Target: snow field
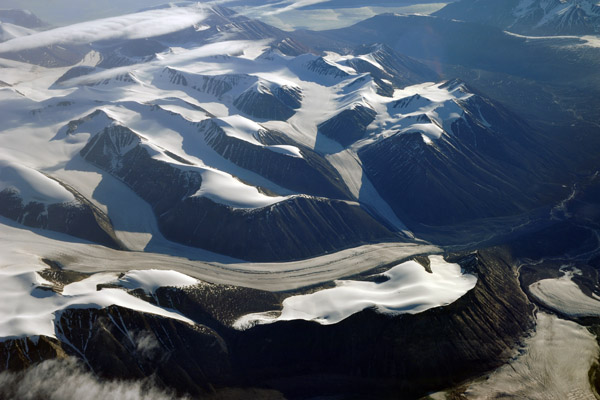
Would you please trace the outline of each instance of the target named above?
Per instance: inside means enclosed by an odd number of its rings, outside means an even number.
[[[373,308],[384,314],[397,315],[406,313],[414,314],[454,302],[474,287],[477,281],[475,276],[462,272],[459,265],[445,262],[442,256],[429,256],[432,273],[428,273],[423,266],[413,260],[398,265],[381,275],[389,280],[382,283],[360,281],[340,280],[335,282],[336,288],[322,290],[311,294],[288,297],[283,301],[281,314],[276,317],[273,312],[246,315],[235,321],[234,327],[241,330],[249,328],[257,324],[265,324],[299,319],[316,322],[325,325],[338,323],[348,317],[367,308]]]

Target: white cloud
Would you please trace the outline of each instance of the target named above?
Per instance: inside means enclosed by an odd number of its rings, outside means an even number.
[[[200,4],[192,6],[184,7],[177,7],[155,10],[75,24],[70,26],[58,28],[24,37],[16,38],[0,44],[0,53],[5,52],[18,51],[52,45],[77,44],[84,44],[92,42],[113,39],[135,39],[159,36],[180,30],[195,25],[204,19],[206,15],[204,8]]]
[[[284,5],[284,7],[275,9],[264,14],[266,15],[274,15],[283,13],[295,10],[299,8],[321,3],[330,1],[328,0],[291,0],[287,1],[284,1],[275,5]]]
[[[300,9],[301,7],[322,2],[321,0],[307,0],[298,2],[284,1],[280,3],[266,5],[259,7],[233,7],[240,13],[285,30],[291,31],[296,29],[303,28],[318,30],[342,28],[382,13],[391,12],[413,14],[411,13],[429,14],[442,8],[448,3],[433,3],[386,7],[369,6],[342,8],[327,8],[326,2],[321,9]]]
[[[0,398],[27,400],[45,399],[50,400],[85,400],[108,399],[141,400],[187,400],[188,398],[178,397],[173,393],[160,389],[149,379],[137,381],[100,381],[92,373],[85,371],[76,359],[70,358],[63,360],[49,360],[18,373],[8,372],[0,373]]]

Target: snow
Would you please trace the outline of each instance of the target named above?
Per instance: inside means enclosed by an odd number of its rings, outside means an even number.
[[[442,256],[430,256],[432,274],[428,273],[423,266],[413,260],[395,266],[381,276],[389,279],[383,283],[343,280],[335,281],[336,287],[309,294],[289,297],[283,301],[281,314],[275,317],[272,312],[246,315],[237,320],[233,326],[238,329],[246,329],[257,324],[266,324],[278,321],[301,320],[314,321],[324,325],[337,323],[356,313],[368,308],[374,308],[380,313],[394,315],[407,313],[414,314],[452,303],[473,288],[478,280],[475,276],[464,273],[459,265],[445,262]]]
[[[360,75],[343,64],[348,57],[330,53],[326,62],[353,75],[347,78],[339,77],[333,80],[306,70],[306,63],[318,57],[310,55],[295,57],[259,57],[253,61],[246,56],[263,52],[268,41],[238,41],[205,44],[195,48],[179,44],[160,54],[150,62],[93,73],[62,83],[60,89],[47,90],[67,69],[50,70],[11,62],[7,83],[16,83],[15,90],[21,90],[38,101],[60,96],[74,104],[57,114],[50,108],[40,114],[35,143],[17,138],[24,128],[16,125],[7,138],[18,147],[16,154],[29,158],[28,165],[62,178],[67,183],[76,187],[69,179],[77,179],[77,184],[87,186],[76,172],[65,169],[85,144],[88,137],[111,122],[100,118],[81,125],[75,134],[47,146],[47,141],[57,134],[52,122],[63,127],[69,122],[99,109],[148,140],[145,146],[155,152],[155,156],[180,168],[185,167],[163,154],[167,150],[193,163],[206,180],[197,194],[231,207],[246,209],[268,206],[297,194],[236,165],[220,156],[199,138],[193,123],[203,121],[213,115],[228,135],[291,157],[303,157],[301,150],[290,144],[263,146],[256,133],[263,129],[275,129],[287,135],[290,139],[325,155],[334,165],[358,200],[375,210],[400,230],[407,230],[365,177],[356,154],[360,146],[350,149],[350,153],[335,142],[318,136],[317,125],[347,108],[361,104],[375,109],[379,116],[369,129],[372,136],[379,131],[381,137],[405,129],[415,129],[413,120],[400,121],[412,115],[390,115],[388,108],[389,98],[379,97],[369,75]],[[302,107],[287,122],[269,121],[259,124],[238,114],[232,103],[236,93],[245,90],[254,81],[270,87],[275,85],[301,88],[303,93]],[[234,74],[250,77],[220,99],[189,87],[167,84],[157,79],[167,67],[182,71],[193,81],[193,76]],[[134,249],[144,249],[154,235],[147,223],[111,207],[109,215],[117,227],[117,234]],[[431,83],[399,90],[393,101],[419,92],[433,102],[451,102],[461,95],[454,89],[448,90]],[[125,73],[134,74],[142,84],[119,82],[118,86],[76,87],[72,86],[109,79]],[[431,139],[439,137],[441,129],[430,124],[418,128]],[[40,148],[49,147],[49,153],[36,160],[29,151],[33,146]],[[91,186],[80,190],[92,195],[94,202],[106,209],[107,201],[98,201]],[[442,120],[442,106],[432,106],[428,115]],[[90,54],[83,63],[88,66],[97,63],[97,54]],[[259,192],[258,185],[280,195],[272,198]],[[27,119],[25,111],[16,111],[16,119]],[[130,219],[136,220],[144,228],[136,228]],[[372,63],[376,61],[366,55],[360,57]],[[30,105],[18,107],[23,110],[34,107]],[[151,112],[151,104],[160,106]],[[3,115],[11,115],[7,108]]]
[[[419,84],[396,90],[394,94],[394,99],[408,97],[417,94],[433,102],[439,103],[455,99],[459,99],[464,100],[472,96],[472,94],[464,92],[464,88],[460,85],[459,85],[448,88],[441,87],[448,82],[436,83],[427,82]]]
[[[522,35],[507,31],[504,31],[504,33],[509,35],[526,39],[529,41],[538,40],[548,42],[555,42],[555,45],[558,46],[564,45],[564,39],[570,40],[569,41],[567,46],[584,47],[593,47],[597,48],[600,47],[600,36],[596,35],[571,36],[569,35],[545,36],[530,36]]]
[[[219,119],[216,122],[225,132],[228,136],[243,140],[257,146],[262,146],[262,144],[256,139],[257,131],[265,129],[257,123],[240,115],[234,115]]]
[[[168,43],[171,47],[151,61],[94,73],[65,82],[58,88],[52,84],[70,68],[45,68],[0,58],[3,74],[2,79],[24,95],[0,92],[0,111],[2,143],[0,159],[59,179],[75,189],[109,215],[119,239],[132,250],[158,253],[166,258],[168,254],[183,254],[207,260],[222,260],[227,258],[167,241],[159,232],[151,207],[117,179],[85,162],[78,154],[92,135],[114,120],[138,133],[147,140],[144,145],[157,157],[180,169],[192,169],[201,172],[204,182],[197,196],[204,196],[227,206],[243,209],[267,207],[297,194],[225,159],[208,146],[196,123],[214,116],[217,123],[222,123],[228,135],[262,146],[255,134],[261,129],[275,129],[297,142],[325,156],[338,171],[357,200],[384,217],[399,230],[410,234],[366,177],[356,153],[369,140],[378,140],[380,128],[402,129],[414,124],[415,120],[398,121],[412,115],[389,115],[389,102],[419,93],[430,102],[448,103],[429,111],[431,118],[445,118],[441,111],[463,96],[457,88],[439,88],[440,84],[427,83],[398,91],[392,100],[378,95],[371,78],[344,66],[344,56],[329,54],[331,66],[354,75],[332,78],[307,71],[306,63],[319,58],[315,55],[266,57],[264,51],[269,41],[234,40],[197,46],[192,43]],[[166,66],[193,75],[237,74],[249,77],[248,81],[302,88],[302,106],[289,121],[269,121],[259,124],[238,115],[233,103],[233,94],[228,92],[221,100],[189,87],[167,85],[159,77]],[[377,120],[368,128],[366,141],[346,149],[334,141],[318,136],[317,125],[355,104],[370,106],[378,112]],[[164,14],[139,13],[115,20],[115,32],[102,33],[125,38],[133,37],[127,23],[144,24],[155,17],[154,25],[165,16],[168,29],[176,29],[175,22],[185,12],[207,24],[204,5],[163,8]],[[44,32],[40,40],[58,40],[63,33],[80,33],[78,40],[106,24],[107,20]],[[387,253],[384,257],[415,251],[420,246],[376,245],[359,251],[359,260],[375,248]],[[125,73],[132,73],[141,83],[121,82],[117,85],[92,87],[75,85],[114,78]],[[108,115],[81,124],[73,134],[65,135],[68,123],[86,116],[99,109]],[[270,150],[293,157],[302,157],[302,152],[294,145],[263,146]],[[100,59],[98,53],[91,52],[80,65],[95,66]],[[181,156],[194,165],[185,165],[167,156],[166,151]],[[340,272],[363,268],[351,262],[348,266],[340,261]],[[281,275],[274,274],[264,285],[269,287],[288,285],[273,280]],[[293,286],[313,281],[308,274],[288,284]],[[258,185],[279,194],[275,197],[266,196],[258,190]],[[252,278],[245,284],[263,286],[258,278]],[[247,88],[244,80],[234,92]],[[339,279],[338,272],[326,272]],[[360,56],[367,61],[374,62],[369,56]]]
[[[553,24],[559,27],[567,26],[573,23],[569,17],[572,17],[571,13],[574,12],[584,14],[580,17],[587,22],[595,17],[599,16],[598,10],[594,8],[599,5],[594,0],[563,0],[559,1],[535,0],[521,0],[513,10],[513,15],[516,19],[513,25],[518,24],[519,20],[532,21],[538,20],[533,28],[539,28],[544,26]]]
[[[123,276],[118,279],[118,285],[127,289],[141,289],[149,294],[153,294],[161,287],[170,287],[183,288],[198,285],[200,281],[198,280],[173,270],[133,270],[128,272]]]
[[[292,157],[298,158],[302,158],[302,155],[300,150],[298,147],[289,145],[273,145],[269,146],[265,146],[265,148],[277,153],[286,155]]]
[[[97,285],[110,282],[116,279],[116,274],[106,273],[97,274],[78,282],[66,285],[61,293],[57,293],[49,288],[51,284],[40,277],[36,272],[41,269],[40,262],[30,255],[18,252],[4,253],[0,270],[0,341],[9,339],[38,336],[56,337],[54,324],[57,316],[62,312],[69,309],[102,309],[113,305],[177,320],[194,325],[193,321],[176,312],[155,306],[131,295],[120,289],[106,289],[98,290]]]
[[[7,41],[18,37],[30,35],[36,33],[36,31],[31,29],[9,23],[4,23],[0,21],[0,42]]]
[[[272,151],[289,156],[298,158],[302,158],[302,155],[300,151],[296,146],[286,145],[278,145],[266,146],[261,143],[257,138],[259,131],[264,131],[265,128],[253,121],[240,115],[233,115],[215,120],[228,136],[242,140],[256,146],[263,147]]]
[[[426,83],[410,86],[400,90],[396,90],[392,99],[376,99],[373,94],[368,95],[369,102],[380,106],[376,108],[377,116],[370,128],[372,134],[364,140],[359,142],[354,146],[356,150],[376,140],[380,140],[398,134],[417,132],[421,133],[425,138],[426,143],[432,144],[441,137],[444,132],[451,133],[451,127],[453,122],[464,114],[459,102],[469,99],[472,95],[464,90],[461,84],[448,87],[442,87],[446,82],[440,83]],[[426,119],[432,122],[421,121]]]
[[[154,238],[144,252],[119,251],[81,241],[66,235],[53,232],[27,228],[0,216],[0,237],[11,240],[0,240],[0,271],[15,264],[14,260],[19,260],[22,265],[45,268],[40,259],[45,258],[61,262],[65,269],[86,273],[112,272],[117,273],[143,269],[173,270],[203,281],[219,284],[233,285],[272,291],[286,291],[330,281],[380,267],[421,254],[436,254],[442,252],[438,247],[426,244],[406,243],[383,243],[366,245],[340,251],[309,259],[291,262],[277,263],[251,263],[166,241],[159,237]]]
[[[0,191],[7,189],[15,190],[25,205],[31,202],[36,202],[45,204],[66,203],[74,201],[75,197],[68,191],[58,183],[35,170],[13,162],[9,162],[0,160]]]
[[[90,137],[97,133],[102,131],[106,127],[113,125],[117,123],[115,116],[111,115],[110,111],[104,110],[100,108],[98,114],[92,117],[87,115],[81,118],[82,122],[78,124],[76,129],[75,129],[68,133],[68,126],[65,126],[62,130],[61,128],[61,133],[65,135],[71,134],[72,135],[83,133],[87,133]]]
[[[444,131],[437,125],[432,123],[427,123],[425,124],[413,124],[408,126],[408,127],[401,130],[400,133],[418,132],[422,133],[422,135],[426,137],[431,141],[439,139]]]
[[[200,189],[192,197],[206,197],[218,203],[226,205],[235,208],[247,209],[264,207],[286,200],[288,197],[278,196],[271,197],[263,194],[255,187],[247,185],[220,171],[207,169],[202,174],[202,184]]]
[[[370,180],[363,170],[362,165],[356,153],[349,149],[325,156],[330,163],[340,174],[345,183],[355,197],[362,203],[367,204],[372,207],[398,230],[402,232],[409,237],[414,237],[408,229],[399,219],[388,204],[382,198],[372,184]]]
[[[478,381],[468,387],[465,393],[466,399],[515,398],[537,400],[554,400],[571,399],[592,400],[596,398],[591,389],[588,373],[600,354],[599,348],[595,336],[584,327],[549,314],[538,312],[536,329],[532,336],[527,339],[521,354],[506,365],[492,373],[487,379]]]
[[[575,268],[566,266],[560,269],[564,273],[562,277],[555,279],[545,279],[534,283],[529,286],[529,290],[536,299],[549,308],[571,317],[600,316],[600,301],[594,299],[584,294],[576,283],[571,279],[576,275],[582,273]]]

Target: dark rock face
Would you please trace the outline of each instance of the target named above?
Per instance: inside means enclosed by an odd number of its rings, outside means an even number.
[[[81,154],[86,160],[118,177],[152,206],[156,214],[160,215],[188,196],[194,195],[200,188],[202,179],[199,172],[179,169],[167,163],[153,159],[145,148],[141,146],[142,140],[137,134],[125,127],[116,125],[106,128],[92,138],[88,144],[82,149]]]
[[[58,340],[46,337],[40,337],[36,338],[9,339],[0,343],[0,372],[7,371],[21,371],[36,364],[45,360],[54,359],[61,359],[67,357],[67,353],[63,350],[62,345]]]
[[[98,69],[94,67],[86,66],[75,66],[63,74],[54,84],[57,85],[69,80],[75,78],[87,75],[98,71]]]
[[[237,109],[250,116],[261,119],[285,121],[290,118],[301,105],[302,95],[300,88],[279,85],[269,82],[264,82],[253,76],[242,74],[225,74],[216,76],[192,74],[168,67],[163,70],[161,76],[166,79],[169,83],[190,88],[213,96],[220,99],[237,86],[244,91],[233,100],[233,104]]]
[[[278,261],[309,257],[340,249],[381,240],[398,240],[397,235],[389,230],[357,204],[320,198],[296,197],[264,208],[248,210],[231,208],[202,197],[191,197],[200,189],[202,181],[200,173],[192,169],[180,168],[168,163],[153,159],[144,147],[142,138],[126,127],[115,125],[106,128],[91,139],[81,152],[83,158],[119,178],[152,206],[162,233],[170,240],[247,260]],[[304,169],[311,170],[304,163]]]
[[[244,75],[223,75],[219,76],[202,76],[200,80],[191,87],[201,92],[211,94],[217,97],[220,97],[231,90],[236,85],[245,80],[247,81],[251,79],[251,77]]]
[[[272,91],[273,95],[280,101],[287,106],[293,109],[297,109],[301,107],[301,102],[303,97],[301,88],[295,87],[290,87],[285,85],[283,86],[276,86]]]
[[[0,370],[20,371],[42,361],[70,356],[78,358],[100,379],[137,380],[153,377],[160,386],[176,388],[193,395],[204,395],[214,392],[213,386],[230,382],[231,370],[227,354],[227,349],[221,337],[214,331],[202,325],[193,326],[180,322],[113,306],[106,309],[70,309],[61,313],[56,324],[56,334],[59,340],[43,337],[36,339],[16,339],[0,343],[0,362],[8,367]]]
[[[97,51],[101,53],[101,60],[97,67],[107,69],[131,65],[142,62],[146,62],[154,59],[156,54],[164,51],[168,48],[165,44],[153,39],[146,38],[142,39],[133,39],[116,43],[118,44],[107,46],[96,46]]]
[[[280,261],[307,258],[333,251],[378,241],[398,240],[398,236],[383,226],[357,204],[319,198],[297,197],[264,208],[249,210],[231,208],[201,197],[187,199],[158,217],[159,226],[165,237],[178,242],[251,261]]]
[[[369,73],[373,78],[379,87],[378,94],[391,97],[394,92],[394,87],[401,88],[426,81],[435,81],[439,80],[439,76],[425,65],[409,57],[400,54],[396,52],[390,47],[384,44],[360,45],[353,53],[357,55],[368,55],[384,69],[381,69],[369,62],[359,58],[353,59],[349,61],[349,65],[355,69],[358,73]],[[388,82],[392,82],[391,86]]]
[[[550,197],[541,197],[537,190],[543,181],[544,170],[553,168],[549,161],[553,157],[542,155],[544,145],[539,140],[538,134],[517,117],[498,106],[478,96],[456,103],[463,109],[463,116],[452,123],[451,132],[444,132],[439,139],[427,143],[419,131],[395,135],[361,149],[359,154],[367,174],[379,192],[406,224],[446,225],[464,222],[480,218],[512,215],[527,211],[549,202]],[[544,190],[546,196],[557,196],[556,189]],[[410,101],[420,101],[411,97]]]
[[[284,37],[284,38],[272,44],[273,49],[279,50],[282,54],[290,56],[298,56],[304,54],[310,53],[311,49],[302,43],[290,37]]]
[[[227,135],[217,124],[211,121],[201,123],[200,130],[204,132],[207,143],[220,155],[243,168],[253,171],[279,185],[299,193],[337,199],[350,199],[351,195],[336,170],[322,157],[309,149],[291,142],[275,132],[260,131],[257,139],[267,145],[293,145],[301,149],[302,158],[285,155],[276,152]]]
[[[9,189],[0,191],[0,215],[6,217],[29,227],[46,229],[66,234],[114,248],[123,248],[112,229],[112,225],[108,217],[82,196],[76,195],[77,200],[73,203],[60,203],[47,205],[37,202],[31,202],[24,204],[18,193]]]
[[[220,98],[239,84],[244,84],[249,85],[256,82],[256,78],[248,75],[240,74],[226,74],[213,76],[207,75],[190,74],[167,66],[162,72],[161,76],[165,77],[170,83],[186,87],[190,87],[200,92],[212,95],[218,98]]]
[[[350,145],[363,137],[369,124],[374,121],[376,114],[374,110],[368,107],[358,104],[341,112],[330,119],[320,124],[318,127],[320,133],[336,141],[345,147]]]
[[[263,119],[285,121],[295,114],[294,108],[298,108],[300,104],[298,97],[298,92],[291,89],[286,89],[278,87],[274,93],[267,87],[258,82],[258,86],[252,86],[235,99],[233,104],[239,110],[253,117]]]
[[[336,66],[329,63],[321,57],[316,59],[307,63],[306,67],[309,71],[314,72],[318,74],[323,76],[327,76],[335,78],[346,78],[350,75],[344,71],[340,69]]]
[[[102,310],[84,310],[74,309],[63,312],[57,325],[57,334],[63,341],[71,344],[64,349],[70,353],[84,358],[97,374],[104,378],[139,379],[155,375],[168,387],[182,388],[195,395],[213,391],[211,385],[226,381],[231,369],[227,355],[227,349],[220,336],[212,330],[202,325],[191,326],[180,322],[113,306]]]

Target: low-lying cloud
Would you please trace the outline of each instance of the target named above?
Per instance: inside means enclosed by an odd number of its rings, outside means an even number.
[[[135,39],[153,37],[175,32],[197,24],[206,18],[206,12],[200,4],[186,7],[177,7],[153,10],[116,17],[97,20],[54,29],[27,36],[16,38],[0,44],[0,53],[20,51],[53,45],[63,45],[68,44],[75,45],[113,39]]]
[[[100,381],[91,373],[84,370],[81,363],[72,358],[62,360],[51,360],[43,362],[25,371],[16,373],[10,372],[0,373],[0,399],[15,400],[95,400],[99,399],[128,400],[188,400],[188,397],[179,397],[174,393],[159,388],[149,379],[138,381]]]
[[[330,1],[328,0],[292,0],[288,1],[284,1],[277,4],[281,8],[276,8],[272,10],[267,12],[266,15],[274,15],[283,13],[291,11],[296,9]]]

